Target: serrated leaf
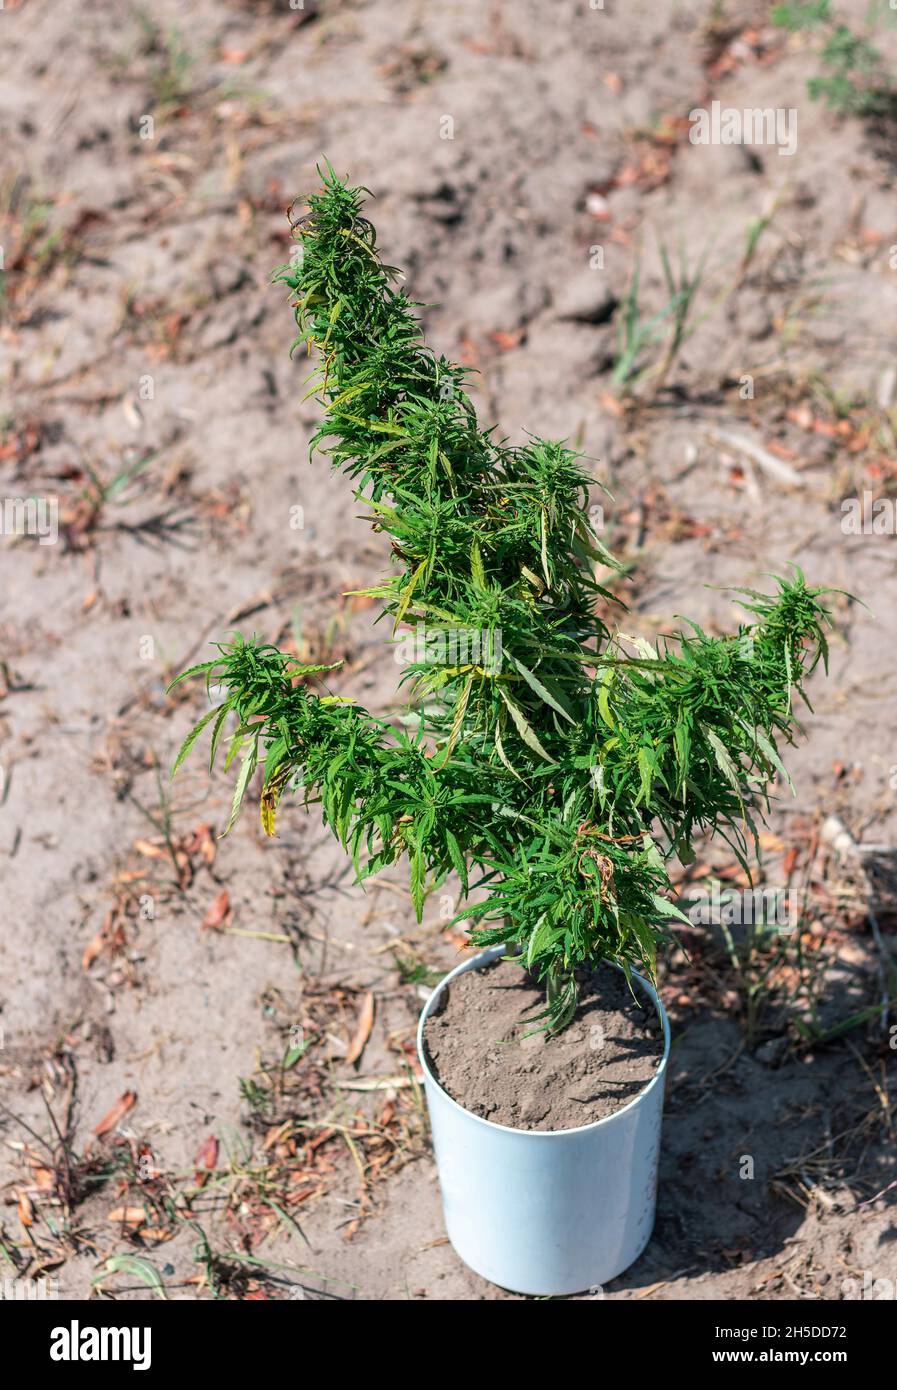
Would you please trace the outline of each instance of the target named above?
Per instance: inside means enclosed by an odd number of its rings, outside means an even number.
[[[235,788],[228,822],[223,835],[227,835],[235,822],[250,779],[257,764],[257,740],[255,740],[245,754]]]
[[[440,766],[445,766],[460,736],[473,683],[474,677],[472,673],[467,679],[456,705],[448,742],[446,746],[445,753]]]
[[[796,795],[796,789],[788,772],[771,741],[762,729],[756,728],[753,733],[757,743],[766,758],[782,775],[794,795]]]
[[[425,892],[425,863],[423,853],[419,846],[414,846],[411,856],[410,869],[410,882],[412,899],[418,923],[422,920]]]
[[[656,910],[662,917],[679,920],[690,927],[694,925],[690,918],[685,914],[673,903],[659,895],[652,895],[652,900]]]
[[[460,846],[453,832],[446,830],[445,837],[450,859],[461,883],[465,896],[469,890],[467,867]]]
[[[231,737],[224,763],[224,771],[227,772],[242,748],[246,737],[245,733],[238,729]]]
[[[556,765],[554,761],[546,751],[520,708],[503,687],[499,687],[500,694],[510,713],[521,739],[535,752],[551,765]]]
[[[543,592],[545,587],[543,581],[530,569],[525,565],[521,565],[521,573],[536,590],[540,594]]]
[[[674,745],[678,764],[684,775],[688,771],[691,742],[691,733],[685,721],[680,717],[677,721],[674,732]]]
[[[541,533],[540,555],[542,567],[546,585],[549,589],[551,586],[551,576],[549,567],[547,537],[547,516],[544,506],[541,511],[541,523],[540,527]]]
[[[192,748],[199,735],[206,726],[216,715],[220,715],[223,709],[226,714],[227,704],[222,707],[217,706],[205,714],[191,730],[186,737],[179,750],[171,771],[171,778],[173,778]]]
[[[717,763],[726,778],[740,795],[740,781],[737,769],[724,745],[716,733],[708,727],[702,725],[701,727],[713,751]]]
[[[529,970],[532,966],[537,954],[546,946],[550,944],[552,933],[552,924],[544,914],[536,924],[529,938],[526,956],[526,965]]]
[[[170,691],[183,681],[191,677],[201,673],[206,673],[221,665],[221,659],[220,657],[210,661],[195,665],[182,672],[169,683],[166,693]]]
[[[535,674],[526,667],[523,662],[512,653],[508,652],[507,655],[515,668],[534,692],[547,704],[571,724],[575,723],[574,719],[567,706],[561,702],[561,697],[552,693]]]
[[[210,746],[209,769],[213,769],[216,755],[225,720],[233,705],[234,697],[231,697],[220,706],[218,718],[213,728]]]
[[[282,791],[282,785],[278,783],[266,785],[263,789],[260,800],[260,814],[263,830],[266,835],[271,836],[275,834],[276,811]]]
[[[427,564],[426,558],[418,564],[401,594],[395,614],[393,632],[395,633],[405,614],[411,601],[417,583]]]
[[[515,779],[522,782],[524,780],[512,765],[505,751],[502,740],[501,734],[502,720],[496,721],[495,732],[495,742],[496,750],[502,763]]]
[[[652,783],[655,770],[655,762],[651,750],[642,745],[638,752],[638,764],[641,782],[641,793],[646,805],[650,802]]]
[[[614,675],[613,667],[607,667],[598,692],[598,706],[601,717],[608,728],[614,730],[616,726],[611,712],[609,700],[609,688]]]
[[[486,584],[485,572],[480,547],[475,539],[471,546],[471,576],[474,582],[481,588],[485,588]]]

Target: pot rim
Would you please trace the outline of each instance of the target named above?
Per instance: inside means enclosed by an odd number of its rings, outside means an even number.
[[[640,985],[654,1005],[661,1023],[664,1042],[662,1057],[652,1078],[632,1100],[612,1113],[588,1124],[571,1128],[551,1130],[529,1130],[500,1124],[477,1115],[462,1105],[449,1094],[434,1075],[427,1060],[424,1045],[424,1029],[426,1021],[439,995],[456,976],[471,969],[481,969],[493,960],[507,955],[506,947],[500,944],[488,948],[456,966],[435,987],[424,1004],[419,1019],[416,1036],[418,1057],[426,1079],[434,1085],[448,1103],[472,1121],[488,1128],[534,1140],[544,1140],[582,1134],[595,1130],[614,1121],[643,1100],[665,1077],[671,1046],[669,1021],[661,1000],[650,982],[633,970],[630,974]],[[614,968],[621,969],[615,962],[608,961]]]

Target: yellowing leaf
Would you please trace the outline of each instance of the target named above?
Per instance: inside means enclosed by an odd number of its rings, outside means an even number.
[[[260,801],[260,814],[263,830],[266,835],[271,836],[275,835],[275,828],[276,812],[281,793],[281,787],[274,785],[264,787]]]

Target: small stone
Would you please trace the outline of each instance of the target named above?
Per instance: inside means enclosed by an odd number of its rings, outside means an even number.
[[[554,309],[556,316],[562,320],[593,325],[605,324],[610,321],[618,306],[619,301],[606,283],[600,270],[585,268],[563,283],[555,298]]]

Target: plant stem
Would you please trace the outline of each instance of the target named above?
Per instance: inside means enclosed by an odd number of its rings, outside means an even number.
[[[546,979],[546,989],[549,1020],[548,1030],[550,1034],[559,1033],[570,1023],[576,1011],[579,1001],[579,987],[573,968],[556,959],[549,967]]]

